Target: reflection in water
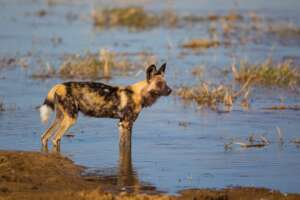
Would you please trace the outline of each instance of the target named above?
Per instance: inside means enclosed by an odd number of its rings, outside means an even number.
[[[117,179],[117,184],[119,188],[128,189],[135,193],[139,188],[139,182],[137,174],[134,170],[132,164],[131,148],[121,147],[120,145],[119,151],[119,155]]]
[[[87,173],[86,179],[92,181],[98,181],[101,183],[101,187],[105,190],[111,192],[120,192],[125,191],[129,193],[139,193],[141,192],[151,194],[162,192],[157,190],[152,184],[140,181],[137,173],[134,168],[132,164],[132,160],[131,149],[130,147],[124,147],[120,146],[119,153],[118,167],[111,169],[106,169],[94,170]]]

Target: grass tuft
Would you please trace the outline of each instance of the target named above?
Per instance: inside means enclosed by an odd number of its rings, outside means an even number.
[[[58,71],[59,76],[64,79],[72,79],[76,78],[81,79],[95,79],[99,78],[100,72],[103,67],[103,62],[100,61],[95,57],[91,55],[87,55],[83,57],[79,56],[72,56],[68,58],[63,62]]]
[[[276,64],[269,59],[262,63],[256,65],[250,64],[246,62],[241,62],[238,70],[235,64],[232,65],[232,70],[235,80],[241,83],[245,83],[250,79],[253,84],[265,86],[270,86],[287,87],[294,88],[300,85],[300,72],[289,60],[282,63]]]
[[[244,85],[238,92],[233,90],[232,87],[231,87],[224,85],[210,85],[206,83],[203,83],[198,85],[190,87],[185,86],[178,89],[176,93],[185,103],[194,102],[202,108],[203,107],[207,107],[213,110],[218,110],[218,105],[222,104],[227,107],[231,107],[238,97],[243,95],[247,89],[247,85]]]
[[[114,8],[110,9],[96,10],[92,12],[92,17],[96,26],[104,27],[119,26],[123,26],[135,28],[140,29],[142,29],[155,26],[159,24],[159,17],[156,16],[147,12],[141,7],[125,7],[123,8]]]
[[[66,79],[82,79],[80,80],[91,79],[93,80],[98,79],[108,79],[115,75],[119,76],[124,76],[143,69],[143,67],[147,67],[149,63],[151,64],[156,62],[155,57],[151,54],[146,52],[128,53],[118,53],[106,50],[102,48],[98,54],[93,54],[89,53],[83,56],[77,55],[69,55],[65,57],[63,62],[57,69],[52,66],[48,63],[41,65],[40,69],[35,70],[32,74],[30,78],[37,79],[57,78]]]
[[[187,42],[182,45],[183,48],[200,49],[198,48],[206,49],[220,46],[220,42],[216,40],[202,39],[194,39],[192,40]]]
[[[48,63],[46,63],[46,66],[42,66],[32,73],[30,77],[33,79],[43,79],[52,78],[56,76],[56,72],[55,68]]]

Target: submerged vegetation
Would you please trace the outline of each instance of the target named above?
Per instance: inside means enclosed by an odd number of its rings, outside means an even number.
[[[232,65],[232,69],[233,75],[235,80],[242,84],[246,82],[250,79],[253,84],[265,86],[272,86],[285,87],[294,88],[300,84],[300,70],[295,67],[291,61],[285,61],[281,63],[276,64],[269,59],[264,62],[260,64],[255,65],[245,62],[241,62],[238,69],[235,64]]]

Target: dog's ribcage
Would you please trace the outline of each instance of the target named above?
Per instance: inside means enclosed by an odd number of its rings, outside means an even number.
[[[131,93],[128,90],[128,92],[120,90],[120,88],[107,85],[102,83],[90,82],[68,82],[64,83],[67,93],[65,98],[64,96],[61,102],[66,106],[70,108],[67,109],[75,113],[79,111],[86,115],[95,117],[124,118],[124,112],[130,112],[130,103],[126,102],[126,105],[121,107],[121,94],[127,96],[124,98],[129,98],[127,93]]]

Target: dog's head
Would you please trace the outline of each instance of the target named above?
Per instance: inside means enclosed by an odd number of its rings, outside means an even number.
[[[143,106],[150,106],[161,96],[166,96],[170,95],[172,91],[170,87],[168,86],[166,81],[165,79],[165,75],[166,63],[165,63],[157,70],[156,66],[154,64],[148,67],[146,71],[146,86],[143,90],[142,97],[143,95]]]
[[[148,85],[147,89],[147,93],[151,93],[150,94],[158,97],[161,96],[166,96],[170,95],[172,91],[170,87],[168,86],[166,81],[165,79],[165,75],[166,63],[165,63],[157,70],[155,65],[152,65],[147,68],[146,73],[146,77]]]

